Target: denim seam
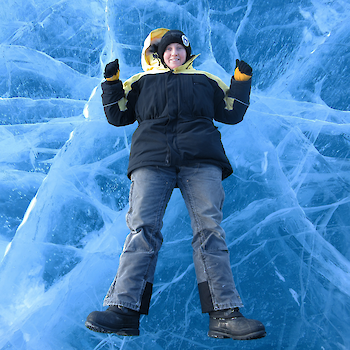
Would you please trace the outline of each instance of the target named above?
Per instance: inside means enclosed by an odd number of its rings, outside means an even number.
[[[166,199],[169,193],[169,191],[171,192],[173,188],[173,186],[165,186],[161,197],[156,215],[155,221],[151,231],[151,234],[152,246],[155,247],[156,240],[154,235],[154,231],[155,233],[158,228],[160,232],[160,223],[163,218],[162,212],[166,201]],[[149,262],[145,275],[143,279],[143,285],[141,290],[141,294],[139,296],[140,304],[141,306],[141,299],[147,282],[146,278],[149,274],[149,271],[151,264],[152,259],[150,259]],[[157,252],[158,252],[160,248],[160,247],[156,246]],[[155,254],[155,251],[153,251],[153,254]],[[175,182],[174,180],[173,183]]]
[[[192,211],[196,222],[197,228],[199,234],[201,246],[200,246],[199,250],[205,270],[205,274],[207,278],[209,289],[211,296],[213,305],[217,304],[214,299],[214,293],[212,287],[212,283],[208,270],[206,263],[206,260],[201,248],[203,243],[203,232],[202,234],[203,229],[202,226],[201,221],[197,212],[195,209],[196,207],[194,201],[195,203],[195,201],[192,194],[191,187],[188,180],[184,180],[183,183],[186,189],[187,194]]]
[[[155,231],[158,227],[160,232],[160,223],[163,219],[164,214],[162,212],[162,208],[163,210],[166,200],[167,197],[170,191],[171,193],[174,187],[170,185],[168,186],[164,186],[164,190],[160,199],[158,209],[156,214],[154,226],[152,228],[152,239],[154,239],[154,236],[153,234]],[[169,184],[170,180],[166,182],[167,185]],[[172,181],[175,185],[175,180]],[[170,200],[170,195],[169,198]]]
[[[132,196],[134,189],[134,181],[132,181],[130,186],[129,195],[129,208],[126,215],[126,221],[128,228],[130,225],[130,214],[133,210],[133,205]]]

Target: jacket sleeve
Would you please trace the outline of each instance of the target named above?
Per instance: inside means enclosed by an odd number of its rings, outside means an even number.
[[[128,100],[125,95],[122,83],[119,79],[117,82],[112,84],[106,81],[101,84],[102,90],[102,101],[106,117],[109,123],[115,126],[123,126],[131,124],[135,122],[136,120],[134,109],[135,105],[132,100]],[[127,94],[129,98],[134,95],[131,91]]]
[[[225,97],[221,98],[223,102],[216,101],[216,107],[215,120],[227,124],[236,124],[242,121],[245,114],[249,106],[250,100],[251,82],[251,78],[247,81],[236,81],[232,76],[230,87],[226,94],[223,92],[224,96]]]

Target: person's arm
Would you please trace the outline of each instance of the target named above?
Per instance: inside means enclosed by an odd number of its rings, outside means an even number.
[[[225,103],[219,102],[215,103],[217,107],[215,115],[215,120],[228,124],[236,124],[242,121],[245,114],[249,106],[250,102],[251,82],[252,72],[252,68],[248,64],[243,61],[236,60],[236,66],[234,74],[231,79],[230,87],[227,94],[224,98]]]
[[[101,85],[103,93],[102,94],[102,101],[106,117],[109,123],[115,126],[122,126],[134,123],[136,119],[134,111],[133,104],[126,99],[124,90],[122,82],[119,79],[119,73],[120,75],[118,59],[114,60],[116,61],[111,62],[106,65],[104,73],[105,81]]]

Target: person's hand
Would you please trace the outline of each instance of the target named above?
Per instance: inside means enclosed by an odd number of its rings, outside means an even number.
[[[234,73],[234,79],[237,81],[246,81],[250,79],[252,75],[252,68],[250,65],[243,61],[238,59],[236,59],[236,67]]]
[[[120,74],[119,68],[119,64],[118,59],[117,59],[112,62],[108,63],[105,67],[104,74],[104,78],[108,81],[115,81],[119,79],[119,72]]]

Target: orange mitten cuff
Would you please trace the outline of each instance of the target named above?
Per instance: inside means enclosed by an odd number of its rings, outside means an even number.
[[[238,67],[237,66],[234,72],[234,79],[237,81],[247,81],[252,77],[249,75],[245,74],[241,72],[240,71]]]
[[[119,79],[119,77],[120,71],[118,70],[116,74],[111,77],[105,79],[108,81],[115,81]]]

